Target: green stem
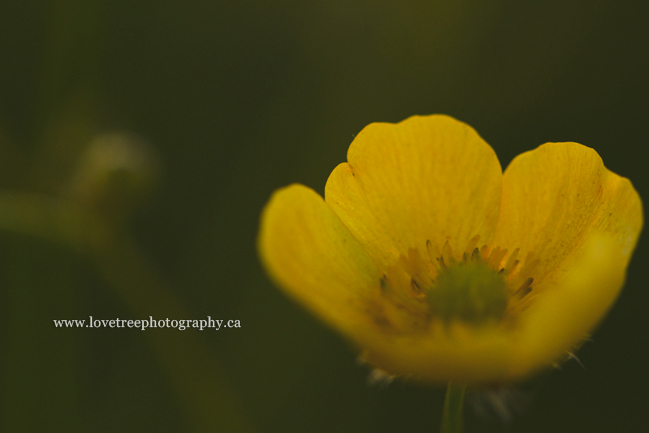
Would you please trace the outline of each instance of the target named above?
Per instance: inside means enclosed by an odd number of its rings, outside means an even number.
[[[441,433],[462,433],[462,423],[463,405],[466,385],[449,382],[447,389],[444,406],[441,428]]]

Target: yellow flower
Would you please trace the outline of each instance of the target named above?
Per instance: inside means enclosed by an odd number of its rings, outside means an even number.
[[[314,191],[297,183],[276,191],[263,211],[258,242],[261,258],[270,275],[281,288],[351,340],[368,363],[391,374],[432,382],[455,381],[474,385],[515,381],[565,359],[587,337],[616,299],[643,223],[642,204],[630,181],[607,170],[596,151],[576,143],[548,143],[516,157],[503,173],[494,151],[471,127],[446,115],[415,116],[397,124],[374,123],[364,128],[349,147],[348,162],[338,165],[327,180],[324,200]]]

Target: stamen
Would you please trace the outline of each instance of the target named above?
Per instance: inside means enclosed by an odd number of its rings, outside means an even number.
[[[496,248],[492,250],[488,260],[487,263],[489,266],[493,268],[496,257],[499,253],[500,252],[500,248],[498,245]]]
[[[532,305],[533,301],[536,299],[537,295],[533,294],[528,294],[520,298],[515,302],[507,309],[507,316],[511,317],[515,317],[524,311]]]
[[[519,263],[519,260],[515,260],[511,266],[508,265],[504,274],[505,277],[509,276],[517,267]]]
[[[453,265],[455,262],[453,255],[451,246],[450,245],[448,240],[446,240],[442,250],[442,256],[447,260],[445,260],[449,265]]]
[[[525,277],[531,274],[534,269],[540,262],[539,258],[534,258],[534,254],[531,252],[529,252],[525,260],[525,263],[521,269],[519,275],[524,278]]]
[[[525,260],[519,259],[520,249],[509,250],[498,245],[485,244],[479,247],[480,235],[475,235],[467,242],[466,249],[454,256],[450,239],[446,239],[441,249],[432,243],[430,239],[426,240],[426,252],[429,260],[424,259],[416,248],[410,248],[407,255],[400,256],[400,266],[411,282],[398,278],[399,286],[403,287],[397,304],[397,308],[410,308],[422,314],[422,323],[432,320],[440,320],[446,322],[457,320],[475,324],[491,321],[512,320],[531,305],[538,294],[538,290],[532,291],[534,282],[533,273],[540,262],[530,251]],[[385,294],[393,293],[395,281],[389,281],[387,275],[380,277],[380,289]],[[402,305],[403,298],[408,301]]]
[[[480,253],[481,259],[486,261],[488,256],[488,246],[486,245],[482,245],[484,246],[480,249]]]
[[[531,286],[534,280],[534,278],[530,277],[514,292],[514,296],[515,295],[521,294],[521,298],[528,294],[531,290]]]
[[[479,241],[480,237],[480,235],[477,235],[475,236],[469,240],[465,249],[465,252],[469,253],[475,249]]]
[[[516,248],[509,257],[505,266],[505,268],[507,271],[507,273],[511,273],[511,268],[512,270],[515,265],[513,264],[518,260],[516,260],[520,249]]]
[[[495,261],[493,262],[492,267],[495,269],[499,269],[500,267],[500,265],[508,250],[506,249],[504,249],[500,251],[500,252],[496,257]]]
[[[426,248],[428,255],[429,259],[433,264],[436,257],[435,251],[434,253],[432,242],[428,238],[426,241]]]
[[[414,278],[411,278],[411,288],[415,296],[420,296],[424,293],[423,292]]]

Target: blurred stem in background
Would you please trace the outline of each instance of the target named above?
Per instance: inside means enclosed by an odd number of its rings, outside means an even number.
[[[92,259],[101,274],[113,287],[136,317],[182,318],[191,317],[183,308],[180,301],[169,292],[128,236],[103,221],[100,216],[77,204],[56,198],[24,193],[0,192],[0,230],[34,236],[68,246],[80,254]],[[252,428],[244,415],[235,395],[229,391],[216,363],[203,342],[197,335],[190,332],[163,332],[147,331],[146,335],[153,350],[177,391],[184,410],[188,415],[196,431],[251,432]],[[49,374],[53,370],[58,372],[60,366],[44,363],[40,360],[34,365],[48,368]],[[74,364],[74,359],[68,359],[63,362],[70,374],[69,380],[75,381],[74,372],[69,366]],[[50,319],[40,316],[36,322],[44,322],[42,326],[51,326]],[[47,270],[41,282],[49,288]],[[22,356],[26,348],[22,347],[14,356]],[[16,270],[25,269],[23,262]],[[41,389],[35,389],[35,393],[43,394]]]
[[[52,328],[52,311],[74,313],[75,296],[72,282],[75,270],[74,259],[60,254],[61,246],[91,259],[102,276],[108,281],[136,318],[186,318],[191,317],[164,284],[126,233],[123,213],[109,214],[102,204],[74,194],[80,178],[74,179],[73,171],[95,134],[101,94],[100,66],[102,41],[106,26],[106,3],[102,0],[58,0],[51,3],[51,20],[44,58],[41,97],[36,106],[33,141],[32,170],[26,174],[24,187],[37,192],[18,192],[0,191],[0,231],[20,234],[51,241],[55,251],[41,251],[24,236],[10,236],[7,266],[8,333],[1,377],[3,413],[0,429],[4,431],[34,431],[45,426],[52,431],[82,431],[79,400],[74,334],[64,330],[51,342],[42,327]],[[251,427],[234,394],[230,390],[205,342],[195,332],[148,332],[144,335],[177,393],[181,405],[195,431],[252,432]],[[112,191],[101,190],[102,197],[112,200],[108,205],[112,208],[119,206]],[[119,177],[118,187],[125,186],[123,173],[116,177],[113,172],[106,174],[108,185]],[[31,408],[40,415],[26,419],[25,413],[11,408]],[[80,181],[102,179],[103,173],[94,178],[86,171]],[[124,203],[127,212],[133,203]]]

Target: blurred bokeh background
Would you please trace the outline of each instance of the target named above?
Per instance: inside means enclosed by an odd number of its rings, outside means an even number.
[[[515,155],[549,141],[576,141],[596,149],[610,170],[630,178],[643,198],[649,197],[648,153],[649,89],[649,3],[642,1],[360,1],[284,1],[74,0],[0,1],[0,432],[103,432],[126,431],[189,432],[430,432],[438,429],[445,390],[395,382],[386,388],[367,386],[368,369],[358,365],[346,342],[273,288],[259,265],[255,245],[260,211],[274,189],[297,181],[322,192],[329,173],[344,157],[354,134],[373,121],[399,121],[413,114],[446,113],[470,124],[493,146],[504,168]],[[578,355],[585,368],[573,361],[524,385],[509,405],[525,407],[506,428],[494,415],[483,418],[467,408],[466,431],[574,432],[649,431],[649,390],[648,247],[642,238],[629,269],[627,285],[611,314]],[[91,315],[98,319],[212,318],[241,320],[241,329],[208,330],[54,329],[52,319],[86,319]]]

